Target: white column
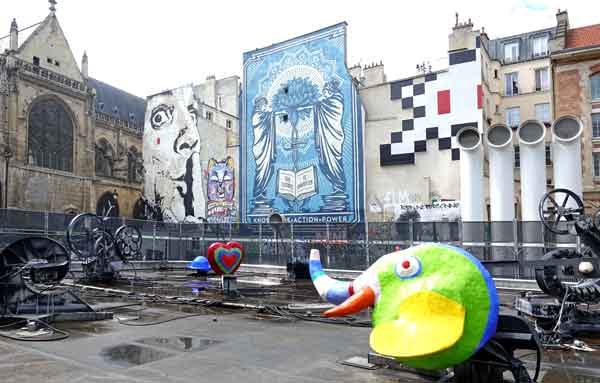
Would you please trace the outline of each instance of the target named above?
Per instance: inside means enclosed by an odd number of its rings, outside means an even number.
[[[512,130],[507,126],[503,124],[497,124],[490,127],[486,134],[486,139],[488,148],[489,168],[490,206],[490,221],[512,221],[514,218],[514,151],[512,143],[513,135]]]
[[[477,129],[469,127],[463,129],[457,133],[457,142],[461,150],[460,169],[460,192],[461,218],[463,222],[482,222],[484,218],[483,172],[483,162],[481,144],[481,136]]]
[[[567,115],[558,118],[552,125],[553,153],[554,184],[556,189],[561,188],[570,190],[583,199],[582,165],[581,150],[581,137],[583,129],[583,123],[576,117]],[[568,206],[575,207],[575,200],[569,199]]]
[[[528,222],[535,221],[540,221],[538,209],[540,201],[546,192],[546,176],[545,145],[546,127],[540,121],[534,120],[526,120],[520,127],[517,134],[519,140],[520,154],[520,179],[521,191],[522,221]]]

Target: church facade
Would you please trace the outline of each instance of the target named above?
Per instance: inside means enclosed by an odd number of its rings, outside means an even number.
[[[39,211],[73,213],[88,211],[104,214],[110,209],[110,215],[132,217],[138,204],[143,182],[142,141],[145,100],[89,76],[87,54],[83,56],[80,67],[75,59],[52,6],[49,14],[23,42],[19,41],[20,33],[15,19],[11,25],[8,48],[0,56],[0,159],[2,163],[0,175],[2,207]]]

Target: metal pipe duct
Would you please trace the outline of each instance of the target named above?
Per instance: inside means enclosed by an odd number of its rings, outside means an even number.
[[[489,128],[486,134],[486,139],[488,147],[489,168],[490,208],[490,221],[514,221],[514,151],[512,143],[513,135],[512,130],[507,126],[503,124],[495,124]]]
[[[521,194],[522,220],[526,222],[536,221],[540,221],[538,210],[539,204],[546,191],[546,174],[545,151],[545,144],[546,128],[540,121],[534,120],[527,120],[521,124],[517,132],[520,150],[520,172]]]
[[[583,124],[577,117],[566,115],[556,119],[551,128],[553,141],[553,158],[554,180],[555,188],[562,188],[569,189],[582,198],[583,198],[582,168],[581,147],[581,137],[583,129]],[[570,199],[568,205],[575,204],[574,200]]]
[[[457,142],[461,151],[460,172],[460,189],[461,217],[463,222],[481,222],[484,220],[483,169],[483,165],[481,145],[481,136],[477,129],[473,127],[467,127],[460,130],[457,134]]]

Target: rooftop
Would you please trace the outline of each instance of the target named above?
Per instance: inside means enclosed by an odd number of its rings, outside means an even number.
[[[567,49],[572,48],[578,48],[591,46],[600,45],[600,24],[595,24],[597,25],[592,25],[578,28],[570,29],[567,34],[566,47]]]
[[[146,101],[142,98],[131,94],[118,88],[93,78],[88,78],[88,82],[89,86],[95,88],[97,93],[96,96],[95,106],[97,111],[125,121],[132,121],[132,116],[135,123],[141,124],[144,121],[146,105]]]

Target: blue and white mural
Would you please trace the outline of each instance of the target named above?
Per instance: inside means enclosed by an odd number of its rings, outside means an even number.
[[[283,214],[289,222],[363,222],[364,208],[363,120],[364,112],[356,88],[346,68],[346,24],[342,23],[290,40],[244,54],[244,77],[242,99],[241,167],[242,171],[241,200],[242,218],[249,223],[265,222],[272,213]]]

